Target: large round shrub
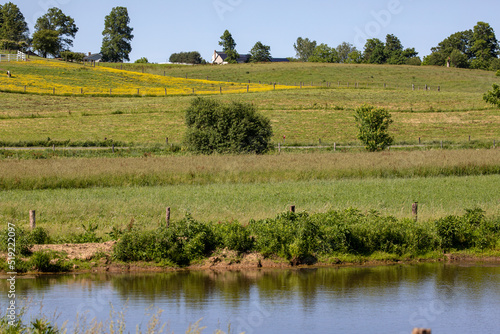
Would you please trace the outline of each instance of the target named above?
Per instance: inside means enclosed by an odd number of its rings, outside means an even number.
[[[264,153],[269,150],[272,131],[270,120],[257,113],[256,108],[250,104],[234,102],[227,104],[211,99],[196,98],[192,102],[186,113],[186,121],[187,129],[185,137],[185,142],[189,149],[197,153],[207,154],[218,153],[254,153],[259,154]]]

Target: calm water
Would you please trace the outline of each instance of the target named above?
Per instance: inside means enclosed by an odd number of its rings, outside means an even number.
[[[500,333],[500,267],[466,267],[438,264],[365,268],[325,268],[315,269],[230,272],[185,272],[158,274],[82,275],[48,276],[17,280],[17,294],[31,298],[37,302],[42,301],[44,314],[51,318],[55,311],[59,316],[58,324],[68,320],[67,328],[74,328],[77,314],[107,322],[113,305],[115,311],[124,313],[128,331],[134,333],[137,325],[144,331],[151,316],[158,308],[163,310],[160,320],[176,333],[185,333],[188,325],[202,318],[201,325],[208,327],[203,333],[213,333],[217,328],[226,332],[231,323],[231,332],[266,333],[410,333],[413,327],[433,328],[433,333]],[[3,310],[7,300],[7,283],[2,279],[0,300]],[[39,306],[30,309],[38,313]]]

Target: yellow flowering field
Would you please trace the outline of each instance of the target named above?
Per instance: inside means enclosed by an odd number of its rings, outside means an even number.
[[[0,91],[11,92],[21,92],[41,94],[70,95],[114,95],[119,96],[128,95],[151,96],[200,94],[240,93],[268,91],[272,90],[293,89],[293,87],[281,85],[251,84],[189,79],[125,71],[108,67],[91,66],[60,61],[59,60],[31,60],[27,62],[16,62],[0,63],[0,71],[8,70],[13,74],[10,78],[5,75],[0,75]]]

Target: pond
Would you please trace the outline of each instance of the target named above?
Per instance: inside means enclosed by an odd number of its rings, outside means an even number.
[[[432,328],[433,333],[500,333],[500,266],[462,266],[439,263],[435,264],[403,265],[376,267],[320,268],[312,269],[227,271],[186,271],[150,274],[93,274],[42,276],[27,278],[18,277],[16,283],[17,298],[27,297],[32,300],[27,317],[40,313],[40,304],[43,312],[50,320],[56,315],[58,325],[65,323],[70,332],[87,321],[87,328],[92,318],[109,324],[110,312],[116,312],[111,318],[116,322],[122,313],[127,332],[135,333],[138,327],[144,333],[153,314],[173,333],[185,333],[189,325],[201,319],[200,326],[207,326],[203,333],[212,333],[218,329],[233,333],[388,333],[410,333],[414,327]],[[7,284],[1,284],[1,305],[7,305]]]

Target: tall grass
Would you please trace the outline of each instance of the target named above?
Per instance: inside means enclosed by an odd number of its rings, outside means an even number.
[[[0,222],[16,221],[18,226],[29,227],[29,210],[36,210],[37,225],[48,230],[51,235],[65,237],[74,233],[84,233],[81,223],[98,225],[97,236],[103,237],[114,228],[123,229],[130,224],[153,229],[165,220],[165,207],[171,207],[172,219],[179,219],[189,212],[196,218],[214,222],[236,220],[244,224],[253,219],[266,219],[286,210],[291,205],[296,205],[298,211],[306,210],[311,213],[325,212],[332,209],[339,210],[355,207],[364,212],[374,209],[385,215],[392,215],[398,218],[411,217],[412,202],[419,201],[419,220],[437,219],[444,216],[462,214],[464,208],[480,207],[490,215],[500,216],[500,203],[498,199],[499,175],[483,176],[416,178],[391,178],[294,181],[236,184],[181,185],[148,187],[124,187],[40,190],[31,191],[14,190],[0,191]]]
[[[190,185],[198,185],[218,183],[245,183],[268,182],[325,180],[353,178],[397,178],[478,175],[491,175],[500,173],[500,150],[433,150],[429,151],[412,151],[373,153],[336,153],[332,152],[314,153],[279,154],[261,156],[249,155],[176,156],[156,157],[145,155],[140,158],[45,159],[33,161],[21,160],[0,160],[0,189],[7,190],[20,189],[24,190],[47,189],[132,186],[153,186],[185,184]]]

